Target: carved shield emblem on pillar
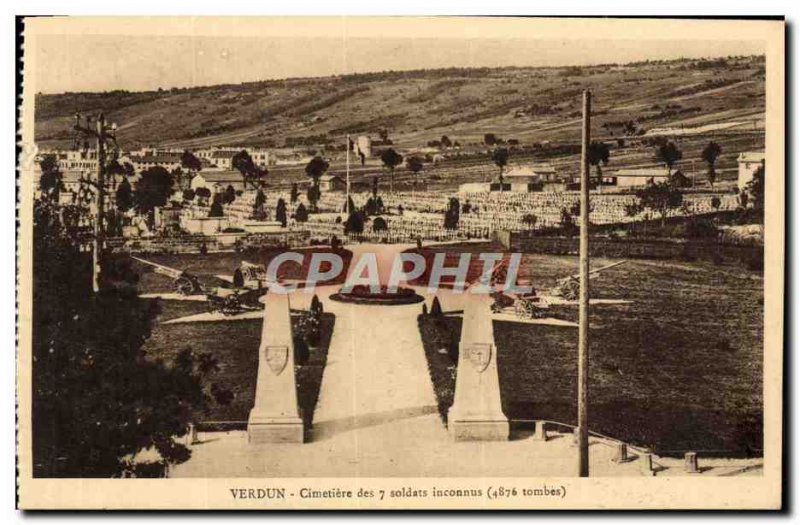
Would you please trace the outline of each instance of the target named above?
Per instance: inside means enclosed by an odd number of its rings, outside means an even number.
[[[285,346],[269,346],[265,348],[265,356],[266,362],[271,371],[276,375],[280,375],[285,368],[288,362],[288,355],[289,349]]]
[[[479,373],[483,372],[488,366],[491,360],[492,354],[492,345],[483,343],[475,343],[466,348],[466,357]]]

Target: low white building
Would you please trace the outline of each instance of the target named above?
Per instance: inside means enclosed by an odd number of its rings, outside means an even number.
[[[147,169],[158,166],[162,167],[171,172],[176,169],[181,167],[181,155],[177,153],[157,152],[149,152],[146,154],[131,154],[120,160],[130,162],[133,166],[136,174],[140,174]]]
[[[206,188],[210,191],[212,195],[226,191],[227,187],[231,186],[237,191],[244,190],[244,183],[240,172],[231,170],[209,170],[202,171],[193,177],[190,184],[190,188],[195,191],[201,187]]]
[[[738,174],[737,185],[740,190],[744,189],[753,178],[754,175],[757,170],[765,165],[765,152],[741,152],[737,159],[738,163]]]
[[[336,175],[324,175],[319,178],[319,183],[320,191],[324,192],[339,191],[346,191],[346,181],[340,177]]]
[[[558,177],[557,172],[553,166],[549,164],[537,164],[539,165],[516,166],[512,167],[505,171],[503,178],[505,183],[509,185],[511,191],[519,192],[540,191],[545,183],[558,182]]]
[[[604,175],[604,184],[625,188],[643,187],[648,185],[669,180],[669,174],[667,168],[655,167],[649,168],[637,168],[621,169],[614,172],[612,176],[607,178]]]

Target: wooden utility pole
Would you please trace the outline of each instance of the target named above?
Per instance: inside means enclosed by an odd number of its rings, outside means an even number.
[[[99,277],[101,256],[104,249],[104,238],[105,198],[106,182],[105,178],[106,164],[106,144],[109,139],[116,145],[115,132],[116,126],[112,124],[111,129],[107,128],[104,115],[100,112],[94,128],[90,125],[91,121],[88,117],[84,126],[81,122],[80,114],[76,115],[75,131],[87,136],[91,136],[96,139],[98,165],[97,170],[97,178],[95,182],[95,217],[93,226],[92,265],[92,284],[93,292],[97,293],[100,288]]]
[[[588,386],[589,376],[588,372],[589,362],[589,265],[589,212],[590,208],[589,195],[589,171],[588,152],[590,137],[591,91],[585,90],[583,94],[583,116],[580,182],[580,242],[579,251],[580,255],[579,270],[580,282],[579,315],[578,368],[578,436],[579,462],[579,477],[589,477]]]

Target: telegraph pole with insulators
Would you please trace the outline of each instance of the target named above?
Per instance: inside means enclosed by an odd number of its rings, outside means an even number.
[[[93,292],[97,293],[100,288],[99,278],[101,254],[104,249],[105,188],[106,184],[105,178],[107,147],[107,142],[111,140],[116,150],[116,124],[112,124],[109,129],[106,125],[106,121],[103,113],[99,113],[93,128],[91,117],[87,117],[82,125],[80,113],[76,115],[75,131],[83,135],[96,139],[98,165],[95,186],[95,217],[93,223],[92,266],[92,284]]]

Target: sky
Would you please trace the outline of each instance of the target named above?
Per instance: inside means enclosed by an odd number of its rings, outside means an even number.
[[[124,89],[134,91],[210,85],[285,78],[319,76],[366,72],[454,67],[547,66],[581,65],[672,58],[764,54],[763,42],[753,40],[605,39],[562,39],[530,37],[498,38],[457,37],[437,38],[430,36],[342,37],[303,35],[300,30],[297,35],[261,36],[158,35],[140,36],[77,33],[39,35],[36,41],[36,91],[46,93]]]

